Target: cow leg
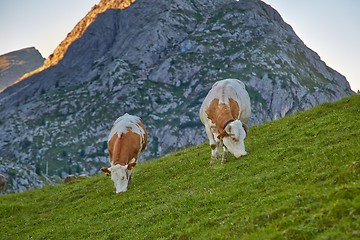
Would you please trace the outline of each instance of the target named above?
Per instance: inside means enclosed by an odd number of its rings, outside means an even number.
[[[228,158],[228,153],[229,153],[228,149],[224,146],[223,145],[223,150],[224,150],[221,163],[222,164],[226,163]]]
[[[213,163],[217,161],[220,155],[219,146],[219,142],[216,142],[214,138],[214,136],[210,128],[211,127],[205,126],[206,133],[208,137],[211,149],[211,156],[210,163]]]
[[[219,146],[220,142],[215,142],[214,144],[210,144],[211,150],[212,155],[211,156],[210,163],[214,163],[215,162],[220,158],[221,154],[219,150],[220,147]]]

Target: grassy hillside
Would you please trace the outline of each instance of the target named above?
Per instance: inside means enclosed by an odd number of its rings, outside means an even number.
[[[338,102],[324,104],[307,111],[259,126],[250,128],[250,133],[246,141],[248,155],[238,160],[231,156],[225,165],[215,164],[209,165],[210,151],[208,143],[186,149],[154,161],[139,164],[134,170],[132,182],[128,192],[118,195],[112,193],[112,181],[105,175],[99,175],[86,179],[82,179],[56,187],[49,187],[17,194],[11,194],[0,197],[0,225],[1,239],[214,239],[360,239],[360,96],[356,95]]]

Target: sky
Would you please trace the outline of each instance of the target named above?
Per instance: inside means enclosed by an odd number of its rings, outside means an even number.
[[[360,90],[360,57],[360,0],[262,0],[271,6],[279,12],[285,22],[289,24],[304,43],[308,47],[317,53],[324,62],[330,67],[345,76],[350,84],[353,91]]]
[[[356,91],[360,89],[360,6],[360,0],[262,0],[277,10],[285,21],[292,26],[295,32],[308,47],[317,53],[326,64],[346,77],[351,86],[352,90]],[[0,55],[13,51],[29,47],[34,47],[39,50],[43,57],[47,58],[74,27],[100,0],[0,0]]]

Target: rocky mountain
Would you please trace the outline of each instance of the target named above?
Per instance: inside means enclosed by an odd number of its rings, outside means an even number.
[[[0,90],[7,87],[13,83],[26,73],[30,72],[40,67],[44,64],[44,59],[41,55],[39,51],[33,47],[17,50],[0,56]]]
[[[0,94],[0,160],[9,164],[0,165],[0,172],[12,178],[9,190],[17,191],[55,181],[46,176],[63,177],[71,173],[81,173],[97,174],[100,166],[108,166],[107,137],[110,128],[117,117],[127,112],[142,117],[149,133],[148,147],[141,160],[149,160],[181,148],[206,141],[204,129],[197,115],[202,101],[214,82],[226,78],[237,78],[244,82],[251,98],[252,108],[251,124],[258,124],[313,107],[320,103],[336,100],[353,94],[345,77],[326,65],[315,52],[305,46],[289,25],[284,22],[279,14],[268,5],[259,0],[140,0],[134,1],[101,0],[75,28],[59,46],[42,67]],[[29,166],[26,174],[17,174],[20,166]],[[18,179],[27,179],[27,183],[19,183]]]

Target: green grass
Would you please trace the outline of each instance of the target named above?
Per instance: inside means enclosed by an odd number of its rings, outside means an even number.
[[[207,143],[185,149],[153,161],[141,163],[134,169],[132,182],[127,192],[116,196],[112,191],[112,183],[109,177],[101,175],[79,180],[56,187],[47,187],[22,193],[0,196],[0,225],[1,239],[360,239],[360,96],[356,95],[334,103],[322,104],[312,109],[259,126],[251,127],[249,135],[246,140],[248,155],[237,160],[232,155],[225,165],[215,164],[209,165],[210,149]]]

